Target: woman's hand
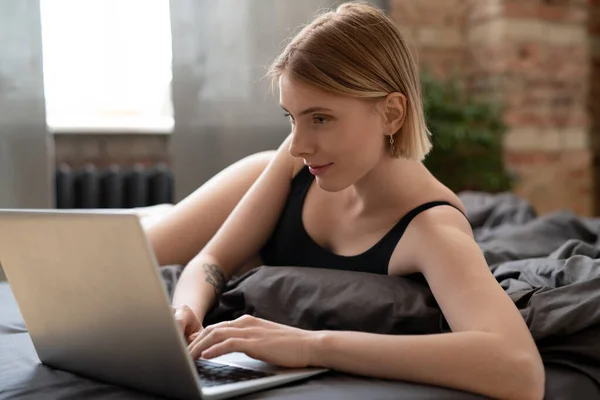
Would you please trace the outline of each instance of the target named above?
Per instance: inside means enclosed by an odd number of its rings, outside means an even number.
[[[203,327],[201,321],[197,317],[193,311],[186,305],[179,305],[173,307],[174,316],[177,322],[181,329],[183,334],[186,339],[187,343],[189,344],[203,331]]]
[[[309,366],[313,357],[314,344],[317,338],[317,332],[308,331],[268,321],[248,315],[244,315],[236,320],[224,322],[209,326],[200,332],[198,336],[189,344],[188,349],[194,360],[200,357],[208,359],[232,352],[242,352],[250,357],[283,367],[300,368]]]

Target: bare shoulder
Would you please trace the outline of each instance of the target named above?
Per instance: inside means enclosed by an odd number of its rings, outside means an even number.
[[[453,192],[447,187],[437,180],[431,185],[427,195],[420,202],[421,204],[431,201],[446,201],[450,205],[438,205],[425,210],[417,215],[410,223],[405,233],[407,237],[415,236],[415,239],[422,239],[422,235],[430,235],[441,230],[455,229],[463,232],[472,238],[473,235],[470,223],[467,218],[467,210],[457,194]]]
[[[422,263],[422,255],[429,252],[440,244],[436,242],[452,236],[457,237],[457,235],[469,241],[474,241],[471,226],[466,216],[466,209],[458,197],[450,191],[442,190],[422,202],[441,200],[451,204],[432,207],[420,213],[410,222],[392,255],[389,266],[389,275],[403,275],[418,272],[422,272],[419,267]]]
[[[433,207],[417,215],[409,226],[414,233],[431,233],[438,230],[451,228],[458,229],[471,237],[473,233],[470,224],[466,217],[466,210],[455,203],[450,203],[453,205],[444,205]],[[407,229],[408,234],[409,229]]]
[[[440,182],[436,180],[433,184],[431,192],[427,197],[427,201],[432,201],[439,200],[446,201],[451,204],[433,207],[428,209],[416,216],[409,226],[410,230],[420,232],[439,229],[442,227],[454,227],[472,236],[472,232],[470,224],[466,217],[467,211],[459,196],[452,191]]]
[[[400,274],[420,272],[425,273],[424,268],[429,265],[428,258],[434,254],[458,251],[459,248],[470,247],[476,250],[477,246],[474,240],[473,233],[469,221],[457,208],[446,205],[433,207],[417,215],[409,225],[397,246],[391,261],[396,261],[397,266],[394,270],[394,265],[390,264],[390,273]]]

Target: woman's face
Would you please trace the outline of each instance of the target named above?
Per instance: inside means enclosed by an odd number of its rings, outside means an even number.
[[[335,192],[349,187],[369,172],[387,155],[384,137],[384,118],[377,110],[375,101],[367,100],[332,94],[292,80],[284,73],[279,80],[280,94],[280,104],[290,119],[293,137],[289,150],[292,156],[302,159],[316,177],[317,184],[324,190]]]

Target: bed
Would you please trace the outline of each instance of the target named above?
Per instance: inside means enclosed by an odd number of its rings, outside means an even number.
[[[600,219],[580,217],[565,211],[537,217],[528,202],[506,193],[496,195],[466,192],[459,194],[466,206],[477,240],[496,278],[520,310],[538,345],[546,368],[546,399],[597,399],[600,395]],[[357,273],[305,268],[262,266],[230,281],[219,303],[206,318],[209,323],[234,318],[246,313],[309,329],[351,329],[394,334],[422,334],[448,331],[448,327],[425,282],[418,276],[390,278],[365,274],[357,280]],[[75,398],[98,399],[152,399],[148,395],[84,378],[42,365],[38,359],[8,284],[3,281],[0,285],[0,399],[54,399]],[[360,377],[333,371],[308,380],[248,395],[240,398],[284,400],[313,398],[326,399],[474,399],[483,397],[472,394],[428,385]],[[179,265],[160,268],[166,289],[170,294],[181,271]],[[378,296],[357,296],[359,292],[372,293],[376,287]]]

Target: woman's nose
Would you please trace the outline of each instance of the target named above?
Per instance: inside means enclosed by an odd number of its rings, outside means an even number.
[[[302,133],[296,126],[292,133],[292,140],[289,147],[289,151],[292,156],[296,158],[305,158],[310,155],[314,153],[314,144],[311,143],[310,139],[307,134]]]

